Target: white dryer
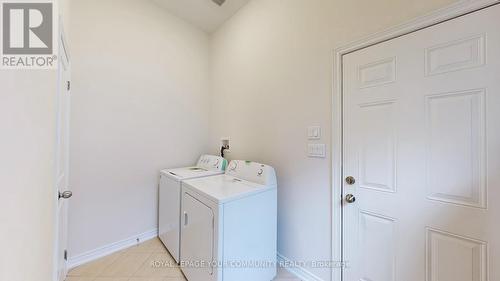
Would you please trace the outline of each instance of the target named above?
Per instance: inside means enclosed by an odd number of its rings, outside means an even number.
[[[190,180],[182,182],[181,255],[181,267],[187,279],[191,281],[272,281],[276,275],[277,237],[277,185],[275,172],[272,167],[254,162],[236,160],[230,162],[224,175]]]
[[[199,159],[196,166],[162,170],[160,173],[159,196],[159,237],[170,253],[178,263],[180,256],[180,225],[181,203],[181,185],[182,181],[189,179],[205,177],[223,174],[227,164],[227,160],[218,156],[206,155],[202,155]]]

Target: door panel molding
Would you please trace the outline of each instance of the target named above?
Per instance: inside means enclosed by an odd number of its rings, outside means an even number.
[[[483,66],[486,62],[486,34],[482,34],[476,36],[460,39],[435,46],[426,49],[425,59],[426,67],[426,75],[429,76],[441,74],[471,68]]]
[[[385,84],[391,83],[396,81],[396,57],[389,58],[362,65],[358,67],[358,77],[360,88],[366,88],[379,86]]]
[[[488,266],[487,243],[483,241],[478,240],[447,232],[432,228],[427,228],[426,243],[426,281],[452,280],[456,280],[461,277],[474,281],[488,281]],[[453,261],[458,259],[465,260],[467,265],[457,268]],[[439,272],[443,268],[448,269],[448,273],[452,271],[455,276],[446,276],[447,272]],[[446,250],[452,254],[445,255]],[[449,270],[451,267],[454,270]]]
[[[343,114],[343,86],[342,82],[343,76],[342,70],[343,60],[343,56],[352,52],[356,51],[429,27],[500,3],[500,0],[462,0],[428,14],[405,23],[371,35],[349,43],[333,50],[334,59],[333,64],[332,112],[332,149],[331,153],[332,165],[332,238],[331,261],[342,261],[342,216],[343,194],[342,188],[343,184],[342,157],[344,149],[343,136],[344,131],[342,118]],[[331,275],[331,281],[342,281],[342,268],[332,268]]]
[[[381,214],[363,210],[359,210],[359,246],[365,249],[375,250],[380,253],[379,259],[375,260],[369,260],[362,263],[368,265],[363,269],[362,280],[375,280],[396,281],[396,266],[397,260],[394,240],[397,239],[397,219],[392,218]],[[390,239],[380,240],[383,236],[390,236]],[[383,262],[387,262],[387,266],[382,266]]]
[[[359,188],[369,189],[375,191],[397,193],[396,175],[397,159],[397,140],[394,125],[393,111],[397,101],[396,99],[382,101],[358,104],[359,108],[358,114],[363,116],[372,131],[363,133],[358,140],[362,143],[358,152],[359,180]],[[386,176],[384,179],[376,178],[371,178],[367,171],[374,166],[384,168]],[[379,155],[381,151],[385,155]]]
[[[427,124],[427,149],[426,153],[427,163],[427,186],[429,199],[446,203],[487,209],[486,140],[486,89],[474,89],[426,96],[425,100]],[[453,132],[452,136],[466,135],[462,138],[470,142],[460,143],[460,149],[456,146],[450,146],[446,143],[454,142],[439,132],[449,126],[444,119],[452,120],[456,122],[463,121],[466,132]],[[447,174],[453,174],[460,175],[464,181],[470,183],[461,190],[455,190],[454,194],[450,192],[450,184],[441,178]],[[450,171],[448,166],[440,160],[451,154],[458,156],[463,163],[460,170]],[[448,155],[442,155],[444,150]]]

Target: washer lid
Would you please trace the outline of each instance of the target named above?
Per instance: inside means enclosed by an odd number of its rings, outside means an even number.
[[[183,186],[196,192],[212,201],[220,204],[239,199],[276,188],[276,185],[264,185],[237,178],[230,175],[225,174],[210,177],[191,179],[183,182]]]
[[[222,157],[218,156],[210,155],[202,155],[199,159],[196,166],[177,168],[167,169],[161,170],[161,174],[168,176],[176,180],[183,180],[193,178],[202,177],[220,174],[224,173],[227,165],[227,160]]]
[[[166,169],[161,171],[162,174],[167,176],[176,180],[183,180],[195,178],[204,177],[221,174],[223,173],[223,171],[213,170],[207,170],[203,168],[194,166],[192,167],[187,167],[171,169]]]

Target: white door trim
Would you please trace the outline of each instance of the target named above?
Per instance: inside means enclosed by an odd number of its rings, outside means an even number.
[[[462,0],[433,12],[405,23],[371,35],[369,36],[344,45],[334,50],[333,87],[332,102],[332,181],[332,247],[331,251],[332,261],[342,261],[342,206],[343,196],[341,187],[343,186],[342,170],[343,138],[343,132],[342,117],[343,113],[342,82],[343,77],[342,68],[342,64],[343,56],[349,53],[377,44],[441,23],[466,14],[500,3],[500,0]],[[342,272],[341,267],[332,266],[331,281],[342,281]]]

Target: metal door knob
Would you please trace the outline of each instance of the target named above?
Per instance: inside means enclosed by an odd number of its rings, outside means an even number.
[[[356,197],[352,194],[347,194],[345,198],[346,202],[350,203],[354,203],[356,201]]]
[[[72,197],[72,192],[70,191],[66,191],[62,192],[59,192],[59,199],[70,199],[68,198]]]
[[[348,185],[352,185],[355,184],[356,181],[354,177],[352,176],[347,176],[345,180]]]

